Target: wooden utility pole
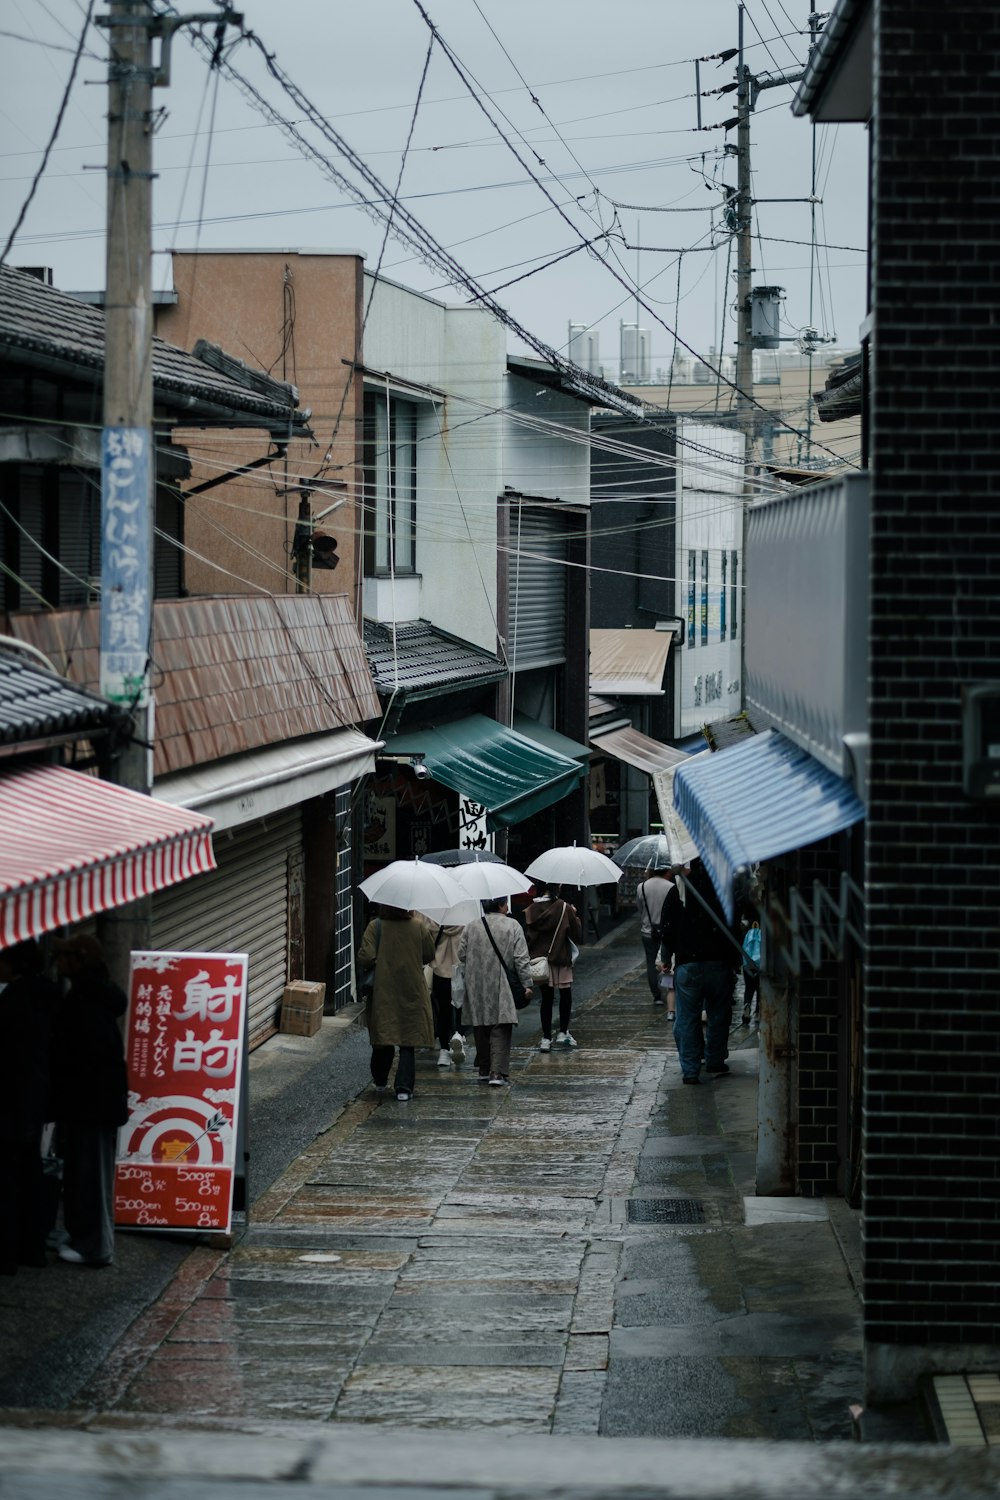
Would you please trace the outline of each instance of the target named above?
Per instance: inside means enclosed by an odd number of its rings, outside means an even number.
[[[153,782],[154,707],[151,680],[154,585],[155,446],[153,428],[152,336],[153,318],[151,283],[153,87],[169,84],[170,47],[174,33],[183,24],[214,25],[218,49],[228,23],[241,24],[242,17],[225,7],[211,13],[166,16],[155,15],[148,0],[109,0],[109,14],[99,19],[109,38],[109,76],[105,346],[102,453],[100,689],[105,697],[128,708],[132,718],[132,737],[117,759],[114,775],[118,784],[149,795]],[[127,979],[130,951],[151,946],[151,901],[148,897],[105,913],[99,924],[111,971],[120,983]],[[158,64],[153,65],[153,38],[161,40]]]
[[[741,3],[738,14],[739,20],[737,72],[737,246],[737,321],[736,372],[738,425],[746,440],[746,463],[750,462],[755,432],[754,408],[752,396],[753,378],[751,285],[752,273],[752,214],[753,206],[751,173],[750,118],[752,108],[751,77],[744,60],[744,8]]]
[[[152,637],[155,458],[153,430],[151,251],[153,33],[155,20],[147,0],[111,0],[109,15],[102,20],[110,36],[105,319],[106,337],[103,404],[100,689],[104,696],[129,708],[132,715],[132,739],[120,752],[114,772],[117,783],[148,795],[152,787],[153,701],[149,683]],[[130,950],[150,947],[151,901],[148,897],[105,914],[99,925],[112,974],[121,982],[128,973]]]

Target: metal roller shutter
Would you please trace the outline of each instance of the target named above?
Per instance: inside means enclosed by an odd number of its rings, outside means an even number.
[[[154,948],[165,951],[249,952],[249,1040],[252,1048],[275,1030],[288,970],[288,869],[291,856],[302,857],[301,809],[296,807],[214,837],[217,869],[159,893],[153,899],[152,927]]]
[[[543,509],[522,504],[512,507],[510,522],[509,592],[509,656],[512,667],[518,670],[562,663],[566,658],[566,569],[568,516],[550,507]]]

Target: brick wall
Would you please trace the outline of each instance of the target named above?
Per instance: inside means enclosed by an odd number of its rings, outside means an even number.
[[[816,970],[805,964],[797,979],[799,1016],[797,1113],[798,1122],[797,1187],[802,1196],[819,1196],[839,1191],[842,1147],[840,1136],[840,1077],[841,1033],[848,1019],[841,1001],[843,964],[829,955]],[[832,895],[836,893],[842,866],[842,837],[816,843],[798,854],[796,880],[803,898],[808,899],[816,880]]]
[[[870,1401],[904,1394],[922,1369],[996,1367],[1000,1344],[1000,807],[966,800],[961,789],[961,685],[1000,677],[1000,433],[995,394],[1000,387],[1000,96],[995,81],[1000,48],[1000,7],[963,0],[876,0],[873,263],[872,550],[870,703],[871,747],[866,883],[869,948],[866,969],[864,1230],[866,1363]]]

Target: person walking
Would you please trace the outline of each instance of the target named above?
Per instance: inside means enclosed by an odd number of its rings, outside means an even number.
[[[559,1019],[555,1045],[569,1049],[577,1048],[577,1043],[569,1030],[572,1007],[573,960],[570,943],[577,944],[582,934],[582,925],[575,908],[560,898],[560,886],[553,884],[543,884],[539,893],[525,911],[525,932],[530,959],[547,958],[550,980],[540,984],[540,1015],[542,1035],[538,1050],[549,1053],[553,1045],[552,1024],[554,997],[558,991]]]
[[[729,1074],[727,1055],[736,973],[739,963],[739,942],[730,929],[703,862],[695,859],[666,896],[662,910],[660,964],[664,970],[673,966],[676,992],[674,1033],[684,1084],[698,1085],[703,1061],[707,1075],[715,1079]]]
[[[673,1019],[672,990],[661,984],[661,973],[658,963],[660,947],[660,923],[664,901],[673,884],[667,876],[667,868],[663,866],[650,866],[645,872],[644,878],[636,888],[636,903],[640,917],[640,935],[646,959],[646,976],[654,1005],[662,1004],[669,998],[668,1019]]]
[[[48,1116],[49,1088],[49,1031],[51,1011],[56,997],[55,985],[44,976],[41,949],[33,939],[0,950],[0,1021],[4,1042],[0,1057],[0,1274],[15,1274],[19,1264],[39,1268],[46,1266],[46,1213],[41,1151],[42,1130]]]
[[[480,1082],[499,1087],[508,1082],[513,1028],[517,1023],[517,1011],[504,965],[514,967],[525,991],[531,994],[532,984],[527,943],[520,925],[508,915],[507,897],[482,902],[483,916],[480,922],[470,922],[463,930],[458,947],[458,961],[462,963],[465,980],[464,1021],[472,1025],[476,1048],[476,1064]]]
[[[120,1023],[127,1008],[126,994],[110,979],[103,949],[95,937],[81,933],[53,944],[62,991],[53,1008],[51,1059],[52,1109],[63,1159],[63,1216],[67,1239],[56,1252],[66,1263],[96,1267],[112,1265],[114,1253],[114,1173],[118,1129],[128,1119],[126,1062]]]
[[[430,922],[429,926],[435,941],[434,957],[431,962],[431,1000],[434,1029],[439,1047],[437,1066],[441,1068],[457,1067],[464,1061],[466,1056],[460,1016],[452,1004],[452,981],[458,961],[458,946],[463,929],[462,925],[446,925]]]
[[[367,925],[356,958],[362,968],[374,967],[374,984],[367,1003],[366,1017],[371,1047],[371,1077],[379,1093],[386,1089],[395,1052],[399,1050],[394,1082],[396,1100],[407,1103],[413,1096],[415,1083],[415,1048],[433,1045],[434,1037],[430,999],[424,975],[424,965],[432,963],[435,953],[434,936],[423,919],[416,914],[389,906],[380,906],[378,916]]]

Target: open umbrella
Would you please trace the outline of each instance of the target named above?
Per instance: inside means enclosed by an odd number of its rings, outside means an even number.
[[[485,862],[492,863],[503,863],[501,857],[489,850],[469,849],[455,849],[421,855],[422,863],[448,867]]]
[[[528,892],[532,887],[532,880],[514,868],[502,862],[477,861],[463,864],[454,869],[454,879],[470,895],[482,900],[505,898],[511,895]]]
[[[419,912],[441,922],[445,920],[459,924],[477,919],[480,913],[479,906],[446,869],[414,859],[391,862],[361,882],[359,888],[370,901]]]
[[[634,869],[661,869],[668,868],[673,864],[671,843],[661,832],[637,837],[629,840],[620,846],[611,856],[613,862],[623,870]]]
[[[579,847],[575,845],[552,848],[539,856],[527,867],[525,873],[536,881],[580,887],[609,884],[619,882],[623,872],[610,858],[585,846]]]

